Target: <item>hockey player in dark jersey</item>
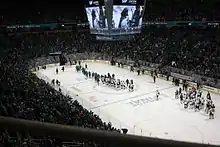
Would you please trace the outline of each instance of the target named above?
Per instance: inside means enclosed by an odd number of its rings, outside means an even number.
[[[55,80],[54,78],[51,82],[54,87],[55,84]]]
[[[61,69],[64,73],[65,68],[64,70],[64,65]]]
[[[119,88],[120,88],[121,83],[120,79],[117,79],[117,85],[116,83],[118,89]]]
[[[178,99],[178,93],[179,95],[178,90],[176,90],[175,95],[175,99]]]
[[[57,79],[56,81],[56,85],[59,86],[60,86],[60,83]]]
[[[215,108],[210,108],[209,111],[209,119],[214,119],[214,116]]]
[[[56,74],[58,74],[58,68],[56,68]]]
[[[140,69],[137,70],[138,76],[140,75]]]
[[[98,86],[99,85],[100,79],[98,76],[97,81]]]
[[[180,103],[184,102],[183,101],[183,95],[184,94],[180,93]]]
[[[207,94],[207,99],[211,100],[211,96],[209,92]]]
[[[154,74],[153,78],[154,84],[156,81],[156,76]]]
[[[160,92],[157,90],[156,93],[156,99],[158,102],[159,98]]]
[[[203,93],[199,90],[197,93],[197,97],[201,98],[202,94]]]
[[[115,79],[115,74],[112,74],[112,79]]]
[[[142,69],[142,75],[144,75],[145,71],[146,70]]]
[[[91,78],[91,72],[89,70],[88,75],[88,77]]]
[[[182,89],[180,87],[179,89],[179,93],[182,93]]]
[[[126,84],[128,87],[129,83],[129,80],[127,78],[126,80]]]

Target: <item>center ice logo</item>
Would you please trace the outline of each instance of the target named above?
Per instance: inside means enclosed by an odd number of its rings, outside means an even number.
[[[132,100],[129,102],[127,103],[133,106],[134,107],[143,105],[148,103],[151,102],[157,101],[156,97],[144,97],[146,98],[142,98],[137,100]]]
[[[128,104],[132,105],[134,107],[141,106],[148,103],[153,102],[160,100],[162,99],[160,98],[169,97],[167,95],[163,94],[161,94],[157,100],[156,96],[152,97],[148,96],[145,97],[137,100],[131,100],[131,101],[126,104]]]

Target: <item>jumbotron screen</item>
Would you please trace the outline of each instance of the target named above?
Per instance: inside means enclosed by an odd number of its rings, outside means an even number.
[[[86,8],[86,11],[89,24],[90,30],[92,34],[104,34],[108,31],[108,27],[107,20],[104,13],[105,13],[105,9],[104,6],[96,6],[94,7],[90,7]]]
[[[96,0],[98,1],[92,0],[88,0],[86,4],[86,11],[89,25],[91,34],[105,35],[109,36],[114,35],[125,35],[141,33],[142,22],[144,11],[144,4],[145,0]]]
[[[112,35],[125,34],[133,34],[140,33],[141,31],[142,22],[143,12],[143,6],[134,6],[126,5],[128,6],[122,5],[114,5],[113,7],[112,28],[111,33]]]

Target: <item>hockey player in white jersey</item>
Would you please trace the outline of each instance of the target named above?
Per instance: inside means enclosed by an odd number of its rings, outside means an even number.
[[[195,111],[199,111],[200,110],[201,100],[198,98],[196,98],[195,101]]]

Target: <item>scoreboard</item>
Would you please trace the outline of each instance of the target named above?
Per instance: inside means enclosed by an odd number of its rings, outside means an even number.
[[[137,34],[141,32],[142,24],[142,20],[144,13],[144,11],[146,0],[86,0],[85,5],[87,16],[91,34],[103,35],[105,36],[122,35],[126,35]]]
[[[146,1],[142,0],[113,0],[114,5],[144,5],[144,2]]]

